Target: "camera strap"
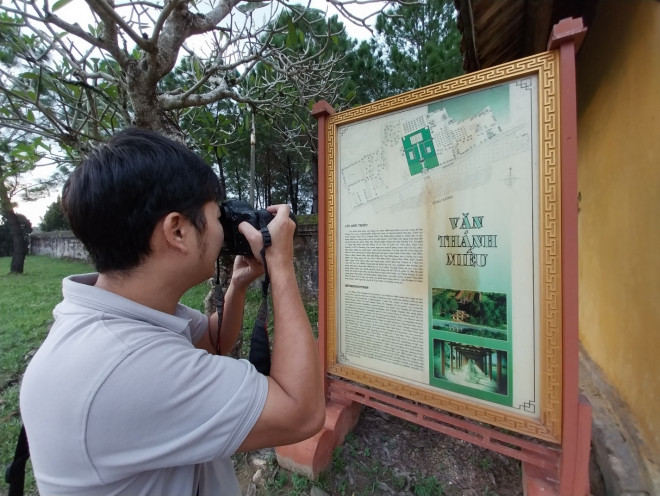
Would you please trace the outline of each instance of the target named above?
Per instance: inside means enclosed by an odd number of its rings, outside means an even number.
[[[260,253],[265,271],[264,279],[262,283],[262,301],[255,322],[251,338],[249,355],[248,360],[255,366],[256,370],[266,376],[270,375],[271,360],[269,335],[267,330],[268,314],[268,290],[270,281],[265,254],[266,250],[272,243],[270,234],[266,225],[261,230],[264,244]]]
[[[24,425],[21,425],[21,429],[18,437],[13,461],[6,467],[5,476],[5,482],[9,484],[8,496],[22,496],[24,493],[25,469],[28,458],[30,457],[28,441]]]
[[[218,318],[217,324],[216,337],[215,351],[217,355],[221,355],[221,341],[220,336],[224,305],[224,294],[220,280],[220,255],[216,261],[216,274],[213,286],[214,292],[213,298]],[[213,340],[211,336],[211,330],[209,325],[209,336],[212,347],[213,345]]]

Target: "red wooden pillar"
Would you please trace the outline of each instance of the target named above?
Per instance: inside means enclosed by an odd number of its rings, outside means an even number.
[[[575,54],[586,34],[581,18],[563,19],[553,27],[548,44],[548,49],[559,49],[560,118],[561,172],[561,240],[562,262],[562,433],[558,493],[562,496],[581,496],[589,493],[588,465],[591,436],[591,408],[586,399],[579,397],[578,369],[579,365],[578,302],[577,157],[577,114]],[[523,464],[525,495],[557,494],[557,485],[552,483],[547,474],[540,474],[533,468]]]
[[[318,126],[318,183],[317,187],[318,217],[318,320],[318,345],[324,384],[324,396],[328,398],[327,361],[327,342],[326,338],[327,320],[327,245],[327,221],[328,217],[327,192],[327,147],[328,143],[327,134],[327,118],[335,112],[330,104],[323,100],[316,103],[312,109],[312,115],[317,118]]]

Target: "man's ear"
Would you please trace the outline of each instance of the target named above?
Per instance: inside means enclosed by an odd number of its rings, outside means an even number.
[[[177,212],[171,212],[164,217],[162,223],[162,228],[163,238],[168,247],[175,250],[180,251],[184,254],[188,252],[188,238],[191,233],[192,226],[185,216]]]

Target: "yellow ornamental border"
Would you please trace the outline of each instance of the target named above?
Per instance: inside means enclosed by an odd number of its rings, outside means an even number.
[[[561,278],[561,183],[559,115],[559,65],[557,52],[551,51],[459,77],[332,115],[328,118],[327,177],[327,299],[327,353],[328,373],[389,393],[436,408],[526,435],[556,443],[561,443],[562,427],[562,329]],[[540,303],[540,419],[533,419],[497,407],[455,398],[440,390],[436,392],[337,363],[337,268],[336,255],[337,215],[336,194],[337,182],[336,166],[337,134],[339,126],[494,84],[526,75],[537,75],[539,84],[539,219]]]

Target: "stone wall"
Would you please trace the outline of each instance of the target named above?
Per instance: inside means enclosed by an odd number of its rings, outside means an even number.
[[[318,233],[317,224],[312,225],[302,225],[298,226],[297,234],[294,239],[294,262],[296,270],[296,274],[302,297],[306,301],[318,299]]]
[[[294,261],[297,278],[302,295],[305,300],[314,300],[318,298],[318,234],[316,225],[300,225],[294,240]],[[79,260],[90,262],[88,254],[81,242],[76,238],[71,231],[48,232],[32,233],[31,238],[30,255],[45,255],[55,258],[63,258]]]
[[[71,231],[54,231],[52,232],[41,232],[31,234],[30,254],[35,255],[46,255],[55,258],[64,258],[85,261],[89,262],[89,257],[87,251],[81,242],[75,237]]]

